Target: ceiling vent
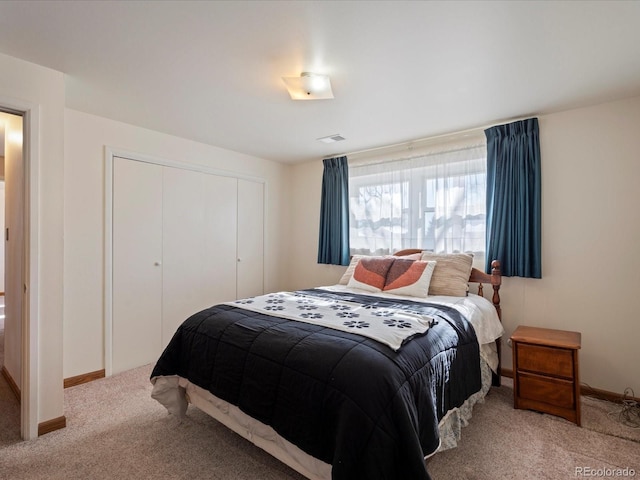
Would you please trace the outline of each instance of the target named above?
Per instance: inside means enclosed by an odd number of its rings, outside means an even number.
[[[345,137],[342,136],[338,134],[328,136],[319,138],[317,140],[327,144],[345,140]]]

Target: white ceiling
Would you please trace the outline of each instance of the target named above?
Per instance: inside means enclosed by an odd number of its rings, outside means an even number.
[[[486,2],[388,1],[212,1],[206,2],[168,1],[0,1],[0,52],[66,73],[66,105],[71,108],[272,160],[290,163],[428,137],[640,94],[640,1]],[[331,75],[334,100],[291,101],[280,77],[304,71]],[[347,140],[327,145],[315,139],[339,133]]]

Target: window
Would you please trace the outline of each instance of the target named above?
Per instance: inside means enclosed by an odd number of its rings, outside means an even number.
[[[357,162],[349,163],[350,238],[351,254],[385,255],[406,248],[418,248],[439,253],[468,252],[473,253],[476,260],[484,261],[485,241],[486,175],[486,148],[483,140],[470,146],[446,146],[438,151],[431,146],[429,152],[417,154],[409,158],[371,163]]]

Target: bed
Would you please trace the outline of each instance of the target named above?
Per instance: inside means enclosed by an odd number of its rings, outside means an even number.
[[[501,275],[498,261],[493,262],[491,275],[475,269],[466,257],[435,255],[413,249],[398,252],[392,257],[354,257],[339,284],[293,292],[279,292],[213,306],[193,315],[180,326],[151,373],[152,396],[176,416],[185,416],[189,402],[311,480],[393,479],[398,478],[429,479],[425,460],[435,452],[454,447],[475,403],[482,401],[492,384],[499,385],[500,300]],[[491,287],[491,302],[483,297],[485,284]],[[470,284],[478,284],[477,293],[467,293]]]

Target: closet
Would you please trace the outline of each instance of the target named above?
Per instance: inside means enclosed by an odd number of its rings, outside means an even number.
[[[116,373],[155,361],[181,323],[190,315],[214,304],[263,293],[264,221],[264,186],[263,182],[113,156],[112,203],[112,373]]]

